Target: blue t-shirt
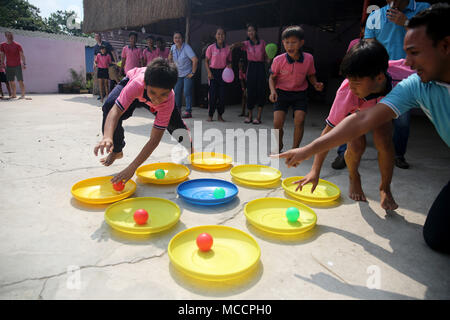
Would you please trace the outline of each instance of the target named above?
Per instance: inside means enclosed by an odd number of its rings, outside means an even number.
[[[180,50],[178,50],[175,44],[170,48],[174,63],[177,65],[178,71],[178,77],[184,77],[191,73],[192,71],[192,63],[191,59],[195,57],[196,56],[194,52],[188,44],[184,43],[183,44]]]
[[[396,113],[397,117],[413,108],[421,108],[434,125],[438,133],[447,145],[450,147],[450,84],[433,81],[423,83],[417,74],[413,74],[401,82],[384,98],[379,102],[390,107]]]
[[[406,58],[406,53],[403,48],[404,38],[406,34],[406,30],[404,26],[400,26],[388,20],[387,13],[391,6],[387,5],[372,12],[367,19],[364,38],[374,38],[384,45],[388,52],[389,56],[389,60],[396,60]],[[410,19],[419,13],[430,6],[430,4],[426,2],[418,2],[411,0],[408,5],[402,12]]]

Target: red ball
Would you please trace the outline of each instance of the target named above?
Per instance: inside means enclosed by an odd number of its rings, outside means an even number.
[[[213,239],[211,235],[207,233],[202,233],[197,237],[196,242],[200,250],[205,252],[210,250],[213,244]]]
[[[120,181],[116,183],[113,183],[113,186],[114,190],[118,191],[122,191],[124,189],[125,185],[123,182],[124,181]]]
[[[143,209],[139,209],[134,212],[134,219],[137,224],[141,225],[146,224],[149,216],[147,211]]]

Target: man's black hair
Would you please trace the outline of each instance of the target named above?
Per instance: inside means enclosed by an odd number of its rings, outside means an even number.
[[[304,30],[299,26],[291,26],[287,28],[282,32],[282,40],[284,40],[290,37],[295,37],[299,39],[300,41],[304,39]]]
[[[145,84],[153,87],[167,89],[173,89],[178,79],[178,71],[176,65],[163,58],[156,58],[148,65],[145,72],[144,79]]]
[[[439,41],[450,35],[449,21],[450,19],[450,5],[447,3],[437,3],[426,9],[422,11],[412,18],[410,20],[407,27],[411,29],[423,26],[426,26],[426,33],[429,38],[433,40],[433,45],[436,46]]]
[[[381,73],[387,73],[389,56],[384,46],[376,40],[371,40],[361,39],[357,44],[352,47],[343,59],[340,68],[341,75],[345,77],[369,77],[374,78]]]

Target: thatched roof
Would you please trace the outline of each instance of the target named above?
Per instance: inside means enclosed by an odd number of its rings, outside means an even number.
[[[89,33],[106,31],[123,28],[134,28],[156,23],[162,20],[173,19],[177,19],[186,16],[186,0],[92,0],[83,0],[84,11],[83,32]]]

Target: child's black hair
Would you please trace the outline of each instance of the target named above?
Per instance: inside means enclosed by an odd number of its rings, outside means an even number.
[[[253,27],[255,31],[255,37],[257,41],[259,41],[258,30],[257,26],[255,24],[251,23],[247,23],[246,26],[247,31],[249,27]],[[247,36],[247,40],[251,40],[248,38]]]
[[[128,38],[131,38],[129,37],[134,36],[137,42],[138,36],[139,35],[135,32],[133,31],[129,33]]]
[[[155,37],[151,35],[150,35],[146,37],[146,40],[151,39],[154,41],[155,41]]]
[[[144,79],[145,84],[153,87],[167,89],[173,89],[178,79],[178,71],[176,65],[163,58],[156,58],[148,65],[145,72]]]
[[[433,46],[436,46],[439,41],[450,35],[450,29],[448,26],[448,22],[450,18],[450,5],[447,3],[437,3],[419,13],[410,20],[407,26],[408,29],[417,28],[422,26],[426,26],[426,33],[429,38],[433,40]]]
[[[282,32],[282,40],[284,40],[290,37],[295,37],[299,39],[300,41],[304,39],[304,30],[299,26],[291,26],[287,28]]]
[[[344,57],[340,67],[340,72],[343,77],[369,77],[374,78],[381,73],[387,73],[389,56],[384,46],[376,40],[370,40],[362,39],[355,45],[354,45]]]

